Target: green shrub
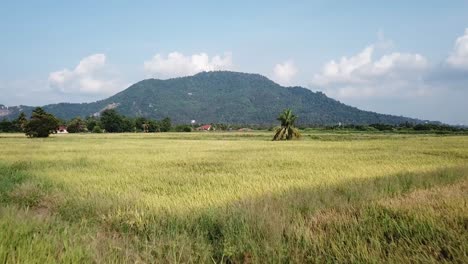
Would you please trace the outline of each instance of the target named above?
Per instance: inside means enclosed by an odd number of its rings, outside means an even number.
[[[103,131],[101,127],[97,125],[95,126],[94,127],[92,131],[94,133],[102,133]]]
[[[178,132],[190,132],[192,131],[192,127],[189,125],[179,125],[175,127],[175,131]]]

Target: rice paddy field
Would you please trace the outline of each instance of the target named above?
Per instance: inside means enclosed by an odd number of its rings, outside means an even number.
[[[45,139],[30,139],[20,134],[0,134],[0,263],[386,263],[468,263],[468,136],[409,135],[346,133],[339,134],[309,131],[299,141],[271,142],[272,132],[120,134],[78,134],[54,135]]]

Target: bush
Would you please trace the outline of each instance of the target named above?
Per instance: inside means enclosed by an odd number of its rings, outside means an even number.
[[[103,133],[103,131],[101,127],[97,125],[95,126],[94,127],[92,131],[94,133]]]
[[[175,131],[178,132],[190,132],[192,131],[192,127],[189,125],[179,125],[175,127]]]
[[[374,128],[380,131],[392,131],[394,127],[392,125],[380,123],[376,123],[378,124],[373,124],[369,125],[369,126]]]
[[[70,121],[68,125],[67,130],[70,133],[79,133],[86,132],[87,130],[86,122],[79,117],[77,117]]]

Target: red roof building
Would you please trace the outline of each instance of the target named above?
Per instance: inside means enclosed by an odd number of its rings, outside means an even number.
[[[56,131],[56,132],[60,134],[63,133],[68,133],[67,128],[66,126],[62,125],[60,125]]]

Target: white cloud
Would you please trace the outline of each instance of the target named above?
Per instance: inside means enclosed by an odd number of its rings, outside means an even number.
[[[459,69],[464,69],[468,70],[468,28],[466,29],[465,30],[464,35],[458,38],[455,42],[455,44],[452,52],[446,61],[447,63],[448,64],[454,68]]]
[[[106,56],[103,54],[95,54],[84,58],[80,62],[73,70],[65,69],[49,73],[49,79],[48,77],[49,86],[64,93],[81,94],[110,94],[117,91],[121,87],[117,80],[110,78],[109,73],[106,68]]]
[[[376,60],[372,59],[376,48],[371,44],[359,53],[349,57],[342,57],[339,61],[332,60],[324,65],[320,73],[314,75],[312,82],[313,86],[318,86],[324,90],[330,95],[342,98],[351,97],[363,97],[403,95],[419,95],[424,94],[423,89],[422,78],[424,74],[429,68],[429,64],[426,58],[419,54],[405,53],[394,52],[383,56]]]
[[[194,54],[190,56],[185,56],[184,54],[177,52],[173,52],[168,54],[166,58],[160,54],[156,54],[151,60],[144,62],[144,69],[149,75],[161,78],[171,78],[192,75],[204,71],[228,70],[228,69],[232,68],[232,53],[225,53],[224,56],[216,55],[210,59],[210,57],[205,53]]]
[[[386,45],[384,35],[379,33],[378,42],[367,47],[357,54],[330,61],[324,64],[323,68],[312,78],[311,86],[315,90],[322,90],[328,95],[348,104],[367,110],[392,114],[410,116],[433,120],[439,120],[451,123],[467,123],[466,115],[467,105],[463,101],[468,93],[466,86],[468,79],[467,71],[468,67],[468,28],[463,35],[455,41],[454,48],[449,57],[442,62],[431,63],[422,55],[415,53],[392,52],[393,44]]]
[[[342,57],[339,62],[332,60],[324,65],[321,73],[314,75],[313,83],[318,85],[323,86],[334,83],[341,83],[352,82],[354,83],[359,82],[354,73],[358,71],[367,65],[371,64],[371,58],[373,50],[373,46],[371,46],[364,49],[363,51],[356,55],[351,57]]]
[[[283,85],[289,85],[291,84],[291,80],[295,77],[298,71],[297,67],[295,66],[293,61],[287,61],[281,64],[276,64],[273,70],[274,74],[273,79],[279,83]]]

